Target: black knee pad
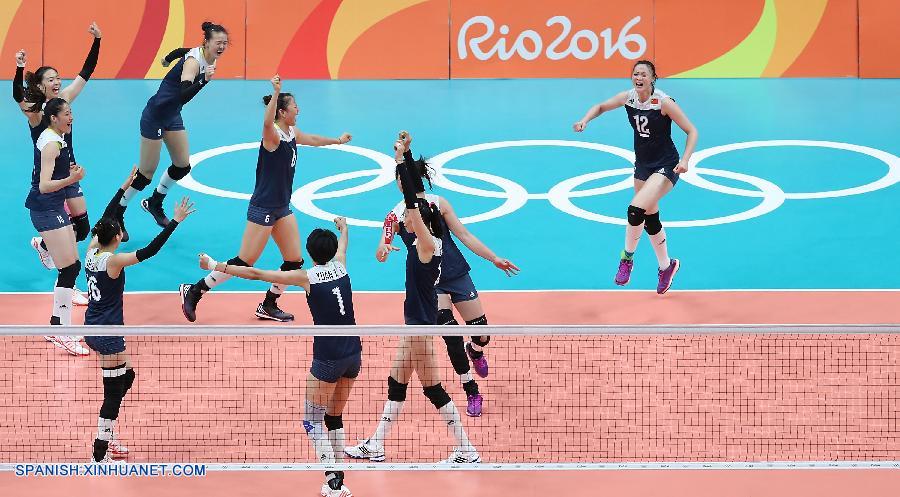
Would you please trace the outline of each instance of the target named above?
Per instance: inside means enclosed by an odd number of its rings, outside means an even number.
[[[452,309],[439,309],[437,317],[437,325],[457,325],[459,324],[454,317]]]
[[[135,176],[130,186],[136,190],[141,191],[153,181],[142,174],[139,170]]]
[[[76,241],[82,241],[86,239],[90,233],[91,229],[90,223],[88,218],[88,214],[86,212],[82,214],[71,218],[73,226],[76,236]]]
[[[645,209],[640,208],[633,205],[629,205],[627,211],[627,217],[629,225],[634,226],[640,226],[644,222],[645,218]]]
[[[440,383],[429,387],[424,387],[423,391],[425,395],[434,406],[439,409],[451,402],[450,397]]]
[[[247,263],[238,257],[235,257],[227,261],[228,266],[229,265],[246,267],[250,267],[251,265]]]
[[[393,377],[389,376],[388,381],[388,400],[396,402],[404,402],[406,399],[408,384],[398,383]]]
[[[299,261],[284,261],[280,268],[281,271],[289,271],[301,269],[304,261],[302,259]]]
[[[191,166],[189,165],[186,167],[179,167],[173,164],[167,169],[168,176],[173,180],[177,181],[185,177],[191,170]]]
[[[343,428],[342,416],[332,416],[325,413],[324,419],[324,423],[328,431],[338,430]]]
[[[488,323],[486,317],[486,315],[483,315],[479,317],[471,320],[467,320],[466,323],[468,325],[487,325]]]
[[[113,420],[117,419],[124,394],[124,385],[125,379],[123,374],[115,377],[103,377],[104,393],[103,403],[99,414],[101,418]]]
[[[62,288],[73,288],[78,275],[80,273],[81,265],[80,261],[76,260],[74,263],[58,270],[58,277],[56,286]]]
[[[472,336],[471,341],[475,344],[481,347],[486,347],[490,342],[490,336]]]
[[[130,390],[134,382],[135,378],[135,374],[134,369],[127,369],[125,374],[123,375],[124,379],[123,384],[123,397]]]
[[[650,214],[645,214],[645,221],[644,230],[650,235],[656,235],[661,231],[663,227],[661,223],[658,210],[656,213]]]
[[[459,336],[445,336],[442,337],[446,344],[447,352],[453,366],[454,370],[457,375],[462,375],[468,373],[470,370],[469,360],[466,354],[463,337]]]

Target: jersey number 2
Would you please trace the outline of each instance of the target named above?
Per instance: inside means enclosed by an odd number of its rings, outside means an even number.
[[[636,129],[641,136],[645,137],[649,137],[650,132],[647,128],[648,120],[646,116],[638,115],[633,116],[636,123]]]
[[[339,307],[339,311],[341,315],[346,315],[344,303],[341,292],[339,287],[333,287],[332,292],[336,296],[338,303]]]

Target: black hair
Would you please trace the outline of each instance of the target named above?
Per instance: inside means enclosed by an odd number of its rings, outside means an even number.
[[[280,93],[278,99],[276,109],[276,119],[278,111],[287,110],[287,108],[290,103],[295,97],[290,93]],[[262,99],[264,105],[268,106],[271,100],[272,95],[265,95]]]
[[[428,182],[429,189],[433,189],[432,181],[432,177],[433,171],[430,165],[425,157],[420,156],[420,158],[414,162],[415,169],[414,170],[416,174],[417,174]],[[399,178],[400,173],[399,167],[395,169],[395,179]]]
[[[310,234],[307,239],[306,246],[307,251],[310,255],[316,264],[325,264],[334,258],[338,247],[338,239],[335,233],[330,230],[320,228],[316,228]]]
[[[115,237],[121,233],[121,227],[118,220],[114,218],[106,217],[100,219],[95,225],[91,231],[92,235],[97,236],[98,241],[101,246],[105,246],[112,242]]]
[[[223,33],[228,36],[228,33],[224,26],[208,21],[202,23],[201,27],[204,33],[204,40],[209,41],[214,33],[219,32]]]
[[[68,105],[67,101],[61,98],[53,98],[49,100],[44,108],[44,112],[42,120],[44,125],[49,127],[51,123],[51,117],[58,116],[64,107]]]
[[[28,112],[40,112],[43,104],[46,100],[46,96],[39,86],[42,82],[45,73],[50,70],[56,71],[56,69],[50,66],[41,66],[34,72],[27,72],[25,75],[25,81],[26,85],[25,92],[25,100],[33,104]]]
[[[655,82],[658,78],[655,66],[652,61],[646,60],[639,60],[633,65],[632,72],[633,73],[635,69],[638,65],[645,65],[649,67],[653,81],[651,84],[651,94],[655,89]]]

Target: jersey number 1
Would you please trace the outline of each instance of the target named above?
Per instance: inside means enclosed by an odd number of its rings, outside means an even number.
[[[340,314],[342,315],[346,315],[343,298],[339,287],[333,287],[332,292],[336,297],[338,302]]]

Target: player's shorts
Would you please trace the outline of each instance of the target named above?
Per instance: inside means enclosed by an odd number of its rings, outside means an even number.
[[[79,182],[76,182],[63,188],[66,199],[82,197],[84,196],[83,191]]]
[[[661,174],[667,178],[674,186],[678,181],[680,174],[675,172],[674,169],[678,164],[674,164],[666,167],[659,167],[649,168],[647,167],[635,166],[634,174],[634,178],[645,182],[652,174],[657,173]]]
[[[341,378],[346,378],[355,379],[359,374],[361,367],[361,351],[341,359],[323,359],[314,357],[311,365],[310,372],[313,376],[321,381],[328,383],[335,383]]]
[[[180,112],[173,117],[166,119],[162,119],[155,115],[148,105],[142,113],[140,121],[140,128],[141,136],[148,139],[155,140],[162,139],[164,131],[177,131],[186,130]]]
[[[456,303],[469,301],[478,298],[478,293],[468,272],[461,275],[449,281],[439,281],[435,288],[438,295],[450,295],[452,303]]]
[[[247,214],[247,220],[252,223],[264,226],[272,226],[279,220],[292,214],[289,205],[275,208],[257,206],[253,204],[249,204]]]
[[[124,352],[126,349],[124,336],[85,336],[85,342],[88,347],[100,354],[105,355],[115,354]]]
[[[45,232],[71,225],[71,221],[67,212],[62,207],[58,209],[42,211],[36,210],[29,210],[32,223],[37,232]]]

